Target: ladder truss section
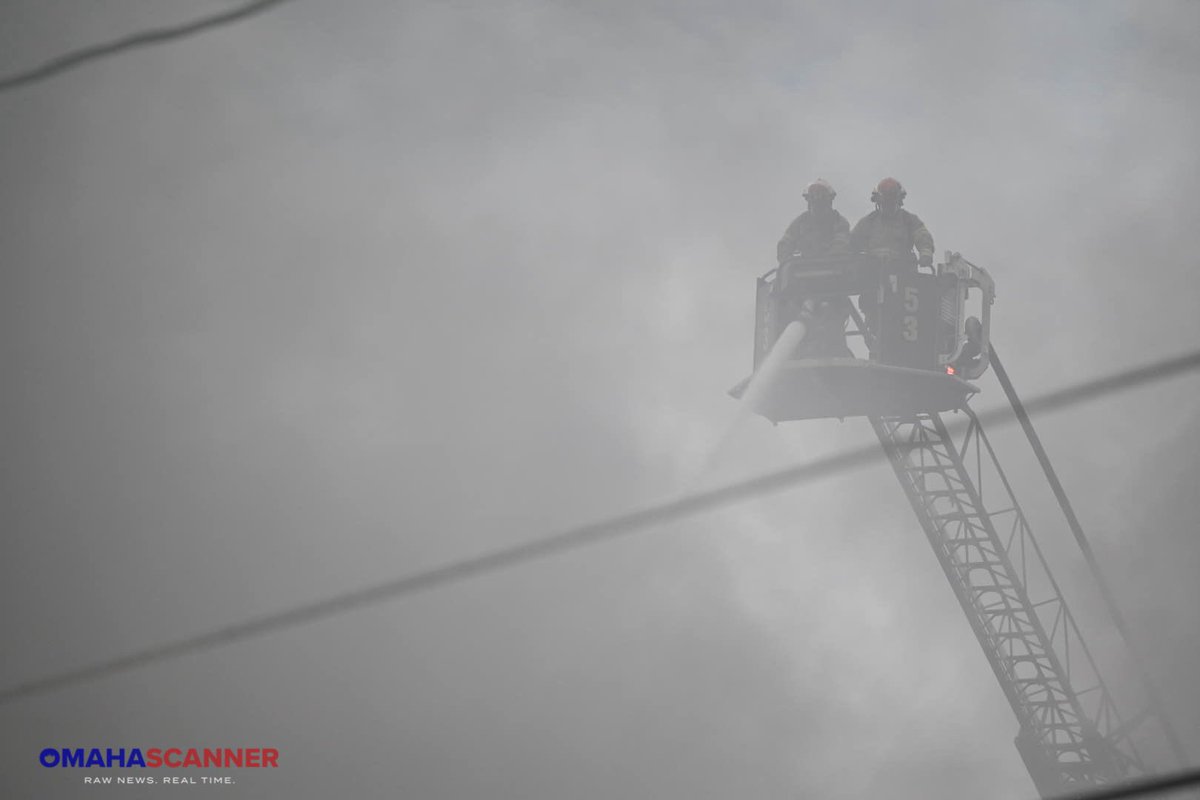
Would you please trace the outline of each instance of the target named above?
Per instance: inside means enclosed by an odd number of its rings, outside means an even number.
[[[1124,722],[1048,566],[977,417],[966,408],[966,425],[956,426],[953,436],[938,413],[870,419],[884,450],[1021,726],[1015,743],[1043,797],[1148,773],[1133,736],[1147,715],[1139,713]],[[982,494],[985,474],[993,505],[986,507]]]

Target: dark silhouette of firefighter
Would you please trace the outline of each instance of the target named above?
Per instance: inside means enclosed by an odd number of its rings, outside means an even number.
[[[816,262],[846,256],[850,229],[847,219],[832,207],[836,192],[827,181],[819,179],[809,185],[803,195],[809,207],[789,225],[777,247],[777,256],[783,273],[793,268],[801,272],[816,266]],[[827,357],[854,357],[845,342],[845,329],[850,310],[848,297],[843,296],[811,295],[791,295],[784,312],[788,318],[802,321],[806,326],[806,335],[800,343],[795,355],[802,358]],[[789,263],[797,259],[801,262],[790,267]],[[789,284],[785,277],[780,286]]]
[[[876,208],[857,223],[850,234],[848,248],[852,253],[863,254],[875,259],[879,278],[886,278],[887,274],[914,272],[920,267],[933,268],[934,244],[932,235],[918,216],[902,208],[906,193],[900,182],[888,176],[880,181],[870,197]],[[868,328],[878,331],[879,298],[877,291],[865,289],[860,296],[859,307],[865,316]]]
[[[845,251],[850,231],[847,219],[832,207],[836,192],[828,182],[818,179],[808,186],[803,196],[809,207],[789,225],[777,247],[777,257],[780,265],[794,257],[819,258]]]

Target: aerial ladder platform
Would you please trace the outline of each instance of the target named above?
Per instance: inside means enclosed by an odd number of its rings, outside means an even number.
[[[931,272],[921,272],[913,260],[877,254],[787,261],[758,280],[754,361],[755,373],[730,391],[774,423],[817,418],[866,416],[1018,722],[1014,744],[1043,799],[1152,774],[1168,759],[1184,767],[1187,757],[1143,669],[1141,687],[1117,700],[1085,640],[981,422],[968,403],[991,362],[1082,547],[1088,548],[1073,512],[990,341],[990,315],[995,286],[987,271],[952,252]],[[1128,649],[1135,649],[1101,574],[1092,572]],[[859,337],[870,355],[861,359],[846,347],[847,337]],[[766,386],[749,387],[766,371]],[[791,352],[771,353],[778,340]],[[1088,547],[1089,566],[1097,566]]]

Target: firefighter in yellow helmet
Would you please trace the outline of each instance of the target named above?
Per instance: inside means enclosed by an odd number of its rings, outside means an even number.
[[[777,257],[783,273],[785,263],[799,257],[801,261],[845,254],[849,238],[850,223],[832,207],[836,192],[827,181],[819,179],[808,185],[804,194],[808,208],[789,225],[777,248]],[[804,321],[807,331],[795,354],[800,357],[853,357],[845,342],[845,328],[850,312],[849,298],[844,297],[791,295],[783,312],[785,317]],[[779,284],[787,283],[784,277]]]
[[[777,247],[777,260],[781,264],[797,255],[810,258],[827,256],[836,252],[844,252],[850,229],[849,223],[832,205],[837,193],[826,180],[818,179],[808,186],[803,196],[807,202],[808,208],[789,225]]]
[[[907,192],[895,178],[888,177],[881,180],[870,198],[877,208],[861,219],[850,233],[849,244],[851,252],[859,253],[864,252],[912,264],[913,250],[917,255],[916,262],[925,267],[933,267],[934,242],[931,234],[919,217],[901,207]]]

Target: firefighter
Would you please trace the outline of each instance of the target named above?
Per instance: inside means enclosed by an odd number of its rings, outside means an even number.
[[[934,242],[930,232],[916,215],[902,208],[906,192],[896,179],[888,177],[881,180],[870,198],[877,208],[860,220],[849,235],[849,248],[851,252],[860,253],[865,252],[911,264],[915,248],[917,255],[916,263],[924,267],[933,267]]]
[[[880,181],[870,197],[876,208],[857,223],[849,236],[849,250],[853,253],[864,253],[875,258],[880,269],[879,278],[891,273],[915,270],[917,266],[933,268],[934,243],[932,235],[918,216],[902,208],[906,192],[897,179],[887,177]],[[859,300],[859,307],[865,317],[869,330],[878,331],[879,298],[876,290],[864,288]]]
[[[962,351],[952,365],[956,374],[964,373],[968,374],[979,365],[982,354],[982,323],[977,317],[971,316],[965,321],[965,332],[967,339]]]
[[[809,207],[789,225],[777,247],[777,260],[781,264],[797,255],[808,258],[821,257],[844,251],[851,227],[845,217],[833,208],[833,201],[837,193],[827,181],[819,179],[810,184],[803,195]]]
[[[803,196],[809,207],[789,225],[777,248],[777,257],[780,265],[794,258],[816,259],[845,254],[849,239],[850,224],[832,205],[837,193],[827,181],[819,179],[809,184]],[[845,343],[845,328],[850,309],[848,297],[817,297],[792,295],[786,302],[785,317],[805,321],[807,332],[795,353],[801,357],[853,357]]]

